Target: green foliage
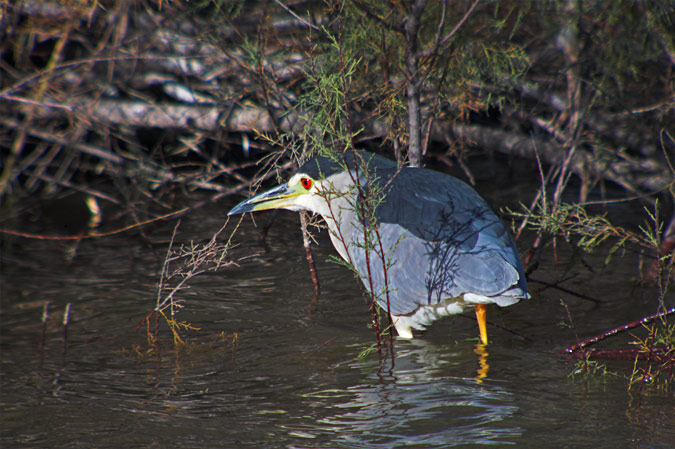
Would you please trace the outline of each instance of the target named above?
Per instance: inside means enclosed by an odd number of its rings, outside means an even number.
[[[635,388],[640,393],[644,387],[665,391],[671,389],[674,381],[673,370],[675,363],[675,325],[670,324],[663,319],[648,326],[643,324],[643,328],[648,331],[648,335],[644,337],[636,337],[632,343],[638,350],[638,355],[635,360],[628,387],[629,392]],[[640,356],[646,360],[640,362]]]
[[[403,25],[409,12],[403,6],[372,0],[361,2],[347,2],[340,12],[338,32],[323,29],[323,35],[312,39],[311,64],[306,71],[308,77],[305,92],[300,101],[301,106],[322,114],[311,118],[314,128],[341,136],[344,130],[338,130],[338,119],[350,114],[346,107],[356,110],[371,109],[379,119],[390,125],[389,139],[406,142],[408,130],[401,124],[406,113],[406,86],[409,75],[406,70],[406,55],[407,47]],[[448,105],[459,110],[461,116],[471,110],[482,109],[504,102],[502,91],[493,87],[507,87],[528,69],[530,62],[521,45],[509,41],[508,35],[515,32],[526,12],[515,6],[497,27],[477,12],[446,42],[433,52],[434,45],[440,38],[449,34],[466,11],[466,5],[449,5],[442,29],[439,29],[442,3],[432,1],[423,12],[419,37],[419,50],[430,52],[420,60],[420,71],[424,79],[423,96],[435,95],[433,113],[441,113],[439,106]],[[494,92],[486,96],[476,94],[475,85],[489,85]],[[320,113],[317,102],[331,111]],[[341,150],[349,146],[337,145]]]
[[[374,344],[362,349],[357,356],[357,359],[361,361],[364,360],[374,352],[378,351],[377,344],[374,343]]]
[[[658,252],[661,245],[661,235],[663,231],[663,223],[659,222],[658,200],[653,212],[645,207],[645,212],[649,220],[647,225],[639,226],[640,232],[633,232],[612,224],[605,215],[589,215],[586,209],[578,204],[562,203],[556,207],[551,203],[544,205],[539,201],[532,209],[522,205],[523,212],[506,209],[509,214],[519,219],[527,221],[529,227],[539,233],[547,235],[561,235],[568,241],[574,243],[585,251],[590,253],[597,249],[601,244],[611,241],[611,246],[608,251],[605,263],[609,263],[613,254],[630,243]],[[660,265],[665,269],[669,269],[672,273],[672,254],[665,254],[660,257]]]
[[[625,1],[614,1],[601,5],[591,5],[593,15],[584,15],[586,22],[582,20],[582,31],[585,35],[584,44],[584,52],[588,54],[585,65],[588,71],[588,77],[596,82],[600,88],[604,90],[603,86],[614,87],[613,91],[623,94],[627,93],[626,86],[633,88],[640,84],[651,85],[651,70],[647,70],[648,66],[659,59],[663,52],[663,41],[672,41],[674,28],[672,2],[656,1],[643,2]],[[634,102],[630,97],[621,94],[621,101]]]
[[[252,2],[249,0],[198,0],[194,6],[202,12],[209,12],[215,16],[219,15],[230,19],[234,19],[240,16],[246,12],[246,7],[250,8]]]
[[[540,2],[531,6],[537,18],[523,26],[540,39],[545,28],[556,32],[570,26],[574,31],[579,52],[578,66],[588,93],[587,101],[598,101],[603,105],[621,109],[643,104],[647,101],[660,101],[663,93],[656,85],[662,82],[654,73],[666,74],[669,63],[664,60],[664,48],[672,55],[675,48],[675,26],[672,2],[665,0],[638,2],[630,0],[619,0],[610,2]],[[543,58],[540,65],[536,65],[535,70],[547,71],[565,68],[547,58]],[[558,37],[548,35],[549,39],[554,40]]]
[[[604,379],[607,375],[614,375],[615,373],[608,371],[606,365],[590,359],[588,353],[584,358],[576,361],[575,368],[567,377],[575,378],[580,375],[585,379],[595,378],[600,377]]]
[[[464,73],[480,76],[476,81],[482,76],[500,78],[504,67],[501,62],[508,59],[523,59],[520,55],[514,58],[513,50],[519,50],[518,46],[508,40],[503,33],[513,34],[519,26],[520,20],[525,13],[520,4],[516,4],[507,16],[499,17],[500,4],[486,5],[485,10],[477,9],[457,33],[438,50],[437,54],[428,56],[426,64],[434,64],[437,60],[440,67],[454,65],[457,70],[462,70],[465,65],[473,66]],[[379,1],[360,2],[359,6],[346,10],[347,14],[352,14],[354,18],[362,17],[367,20],[354,21],[354,26],[362,32],[353,33],[355,47],[366,48],[370,54],[386,57],[386,61],[376,62],[389,64],[380,68],[403,72],[405,63],[405,40],[400,29],[407,19],[408,10],[401,8],[390,11],[389,5]],[[432,1],[425,10],[421,20],[422,26],[419,35],[419,48],[424,49],[430,48],[438,36],[447,36],[460,20],[466,11],[467,5],[448,5],[443,26],[439,33],[442,4]],[[377,14],[378,20],[362,13],[369,9],[385,8],[381,14]],[[489,46],[490,55],[486,54],[484,48]],[[525,68],[521,66],[513,74]],[[383,50],[388,50],[387,54],[382,54]]]
[[[612,238],[616,241],[609,251],[610,255],[614,253],[628,242],[638,243],[647,246],[647,242],[639,235],[613,225],[605,216],[590,216],[582,205],[563,203],[555,208],[552,203],[545,206],[538,202],[535,207],[530,209],[523,205],[524,212],[520,212],[506,209],[513,216],[520,219],[526,220],[530,228],[546,235],[562,235],[569,241],[574,239],[577,246],[590,253],[607,240]]]
[[[356,133],[352,133],[350,129],[351,120],[349,106],[350,100],[349,95],[353,77],[360,60],[349,52],[345,52],[337,38],[326,31],[329,41],[327,45],[318,44],[313,47],[311,56],[305,69],[306,79],[303,92],[299,98],[295,110],[304,112],[306,123],[303,135],[310,147],[322,155],[329,156],[336,152],[342,152],[352,148],[352,140]],[[324,51],[320,56],[313,56],[319,52],[321,46]]]

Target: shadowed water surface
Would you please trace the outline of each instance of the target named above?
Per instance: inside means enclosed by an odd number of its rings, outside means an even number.
[[[268,238],[269,248],[260,247],[252,222],[246,218],[235,240],[240,243],[229,255],[240,264],[198,277],[182,295],[185,307],[178,316],[200,329],[184,333],[187,343],[175,349],[165,327],[158,347],[150,351],[144,328],[133,330],[154,305],[159,272],[171,232],[170,224],[151,235],[155,249],[124,235],[100,241],[82,241],[72,264],[65,260],[62,244],[14,239],[3,242],[1,317],[0,447],[197,447],[201,448],[282,447],[308,448],[473,447],[481,446],[618,448],[623,447],[673,448],[675,443],[675,414],[669,394],[640,397],[626,393],[627,376],[633,362],[612,362],[607,366],[621,376],[568,377],[576,365],[555,352],[576,340],[571,330],[558,324],[568,319],[560,299],[568,304],[581,338],[653,312],[656,288],[635,285],[635,258],[616,258],[609,267],[594,259],[595,274],[578,265],[567,287],[606,301],[599,306],[532,282],[530,288],[534,299],[502,310],[490,307],[487,319],[528,338],[524,339],[498,328],[489,328],[491,343],[485,350],[475,344],[476,320],[457,317],[438,322],[420,340],[395,340],[394,354],[357,356],[374,342],[368,310],[356,280],[349,271],[327,260],[334,253],[324,233],[315,254],[323,290],[315,299],[294,213],[280,213]],[[178,236],[185,241],[206,239],[222,225],[227,207],[219,207],[184,218]],[[535,277],[551,281],[559,277],[561,269],[545,259]],[[65,348],[61,320],[65,304],[72,304]],[[46,301],[50,312],[43,345],[41,315]]]

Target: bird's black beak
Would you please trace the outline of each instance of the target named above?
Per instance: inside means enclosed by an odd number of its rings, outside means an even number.
[[[281,185],[260,194],[240,203],[228,212],[228,216],[233,215],[262,210],[290,208],[294,207],[294,200],[300,193],[286,183]]]

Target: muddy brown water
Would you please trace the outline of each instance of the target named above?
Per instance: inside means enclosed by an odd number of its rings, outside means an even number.
[[[675,448],[675,412],[670,394],[637,395],[626,390],[633,361],[607,362],[612,375],[570,376],[577,363],[556,353],[576,340],[561,300],[567,304],[581,338],[654,312],[657,289],[635,283],[637,256],[628,253],[605,266],[603,256],[589,257],[594,273],[577,263],[563,275],[570,254],[561,246],[557,266],[548,251],[534,277],[550,282],[566,276],[565,287],[602,300],[598,305],[531,281],[533,299],[502,310],[488,309],[488,320],[527,338],[490,326],[491,343],[483,353],[477,348],[475,320],[455,316],[437,323],[419,339],[394,341],[394,354],[358,356],[375,341],[366,304],[356,280],[348,270],[328,260],[334,252],[324,232],[315,251],[322,291],[316,299],[302,249],[297,214],[280,212],[263,248],[257,241],[257,231],[248,217],[237,233],[230,257],[240,264],[196,277],[181,295],[184,307],[177,317],[200,329],[182,333],[187,343],[175,349],[166,327],[162,327],[159,344],[151,351],[144,329],[133,330],[155,303],[158,276],[173,224],[167,224],[150,235],[154,248],[125,235],[80,243],[74,262],[65,261],[63,243],[5,238],[2,245],[0,357],[0,447],[368,448],[519,447],[534,448]],[[223,224],[229,203],[184,217],[177,237],[181,242],[204,241]],[[65,348],[61,321],[65,305],[71,303]],[[49,302],[49,317],[41,345],[43,303]],[[521,250],[528,245],[527,237],[517,243]]]

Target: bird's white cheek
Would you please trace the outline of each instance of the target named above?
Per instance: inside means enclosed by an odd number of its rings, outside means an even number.
[[[319,208],[324,202],[319,198],[312,194],[305,194],[307,195],[302,195],[297,198],[294,205],[294,209],[288,208],[291,210],[299,211],[300,210],[305,210],[315,212],[317,212],[317,208]]]

